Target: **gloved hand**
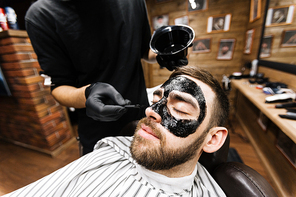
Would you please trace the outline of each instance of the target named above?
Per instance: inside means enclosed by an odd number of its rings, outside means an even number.
[[[93,84],[86,88],[85,93],[86,99],[87,99],[85,104],[86,106],[86,114],[90,117],[97,121],[102,121],[106,122],[111,121],[115,121],[119,119],[127,110],[123,105],[126,105],[132,103],[128,100],[123,98],[119,92],[112,86],[110,84],[99,82],[97,82]]]
[[[174,55],[158,55],[157,54],[156,59],[158,63],[161,67],[165,67],[170,71],[172,71],[178,67],[184,66],[188,64],[188,60],[185,55],[185,57],[181,57]]]
[[[169,55],[160,55],[160,54],[156,56],[156,59],[158,63],[161,67],[165,67],[170,71],[172,71],[178,67],[185,66],[188,64],[187,53],[188,55],[188,48],[185,49],[175,54]],[[192,47],[193,45],[191,44],[187,47]]]

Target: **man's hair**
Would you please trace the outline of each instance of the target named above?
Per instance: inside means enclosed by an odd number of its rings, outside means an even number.
[[[181,75],[187,75],[201,81],[209,86],[215,94],[215,97],[213,103],[212,115],[210,118],[210,122],[207,129],[210,129],[216,126],[224,126],[228,118],[229,112],[229,103],[228,98],[217,79],[215,78],[207,71],[197,67],[187,66],[182,66],[184,67],[179,67],[171,74],[169,78],[170,78]]]

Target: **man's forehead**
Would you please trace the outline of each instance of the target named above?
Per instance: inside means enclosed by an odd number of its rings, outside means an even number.
[[[163,94],[164,88],[163,86],[168,85],[172,83],[172,78],[170,78],[170,79],[166,81],[163,85],[153,92],[153,95],[160,96],[164,95]],[[198,86],[202,86],[201,89],[204,89],[205,84],[199,80],[187,75],[180,75],[176,77],[184,77],[193,82]],[[178,82],[174,81],[174,84],[176,84],[176,83],[180,86],[182,86],[182,82],[180,81]],[[184,83],[183,86],[186,86]]]
[[[197,84],[204,94],[204,96],[207,96],[208,98],[209,94],[215,95],[214,94],[214,93],[211,88],[210,86],[199,80],[193,77],[186,75],[179,75],[185,77],[194,82]]]
[[[208,85],[201,81],[193,77],[186,75],[179,75],[176,77],[184,77],[194,82],[198,86],[201,91],[200,93],[202,93],[205,98],[203,99],[208,100],[213,100],[214,96],[214,92],[212,90]],[[163,97],[164,92],[164,88],[162,86],[153,92],[153,96]],[[170,79],[169,80],[164,83],[164,84],[168,82]]]

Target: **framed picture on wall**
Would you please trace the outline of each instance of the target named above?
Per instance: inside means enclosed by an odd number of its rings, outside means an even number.
[[[154,16],[152,19],[152,21],[153,29],[155,30],[163,26],[169,25],[169,17],[166,13],[165,15]]]
[[[245,54],[249,54],[251,53],[253,41],[255,29],[251,29],[247,31],[246,34],[246,39],[245,37],[246,41],[245,43],[244,52]]]
[[[250,11],[250,20],[248,21],[253,22],[261,17],[261,0],[251,0]]]
[[[188,12],[203,11],[207,9],[208,5],[208,0],[187,0],[187,10]]]
[[[223,14],[225,15],[220,15],[210,16],[208,19],[207,28],[207,32],[210,33],[222,32],[229,31],[230,27],[231,19],[231,14]]]
[[[291,24],[293,20],[293,16],[295,7],[295,5],[291,5],[287,6],[273,7],[268,9],[266,20],[266,26],[271,26],[284,25]]]
[[[260,58],[264,58],[272,56],[271,55],[271,50],[273,38],[273,35],[267,35],[263,37],[262,43],[261,47]]]
[[[211,38],[204,38],[200,39],[195,39],[193,42],[192,52],[195,53],[206,53],[211,51]]]
[[[284,30],[282,36],[281,47],[296,47],[296,29],[292,30]]]
[[[174,21],[175,25],[189,25],[189,19],[187,15],[185,16],[184,16],[176,18],[175,19]]]
[[[236,39],[221,39],[219,43],[219,48],[217,56],[218,61],[219,60],[231,60],[233,57],[234,50],[235,44]]]

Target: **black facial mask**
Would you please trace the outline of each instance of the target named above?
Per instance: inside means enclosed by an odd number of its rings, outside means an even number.
[[[177,76],[170,79],[164,83],[161,87],[164,88],[164,94],[161,100],[151,106],[152,109],[162,117],[161,125],[163,126],[176,136],[184,138],[191,134],[193,134],[205,118],[206,112],[206,102],[202,91],[200,87],[193,81],[185,77],[181,76]],[[198,101],[200,112],[199,116],[196,120],[192,119],[177,119],[172,115],[167,107],[167,99],[169,95],[173,90],[190,94]]]

